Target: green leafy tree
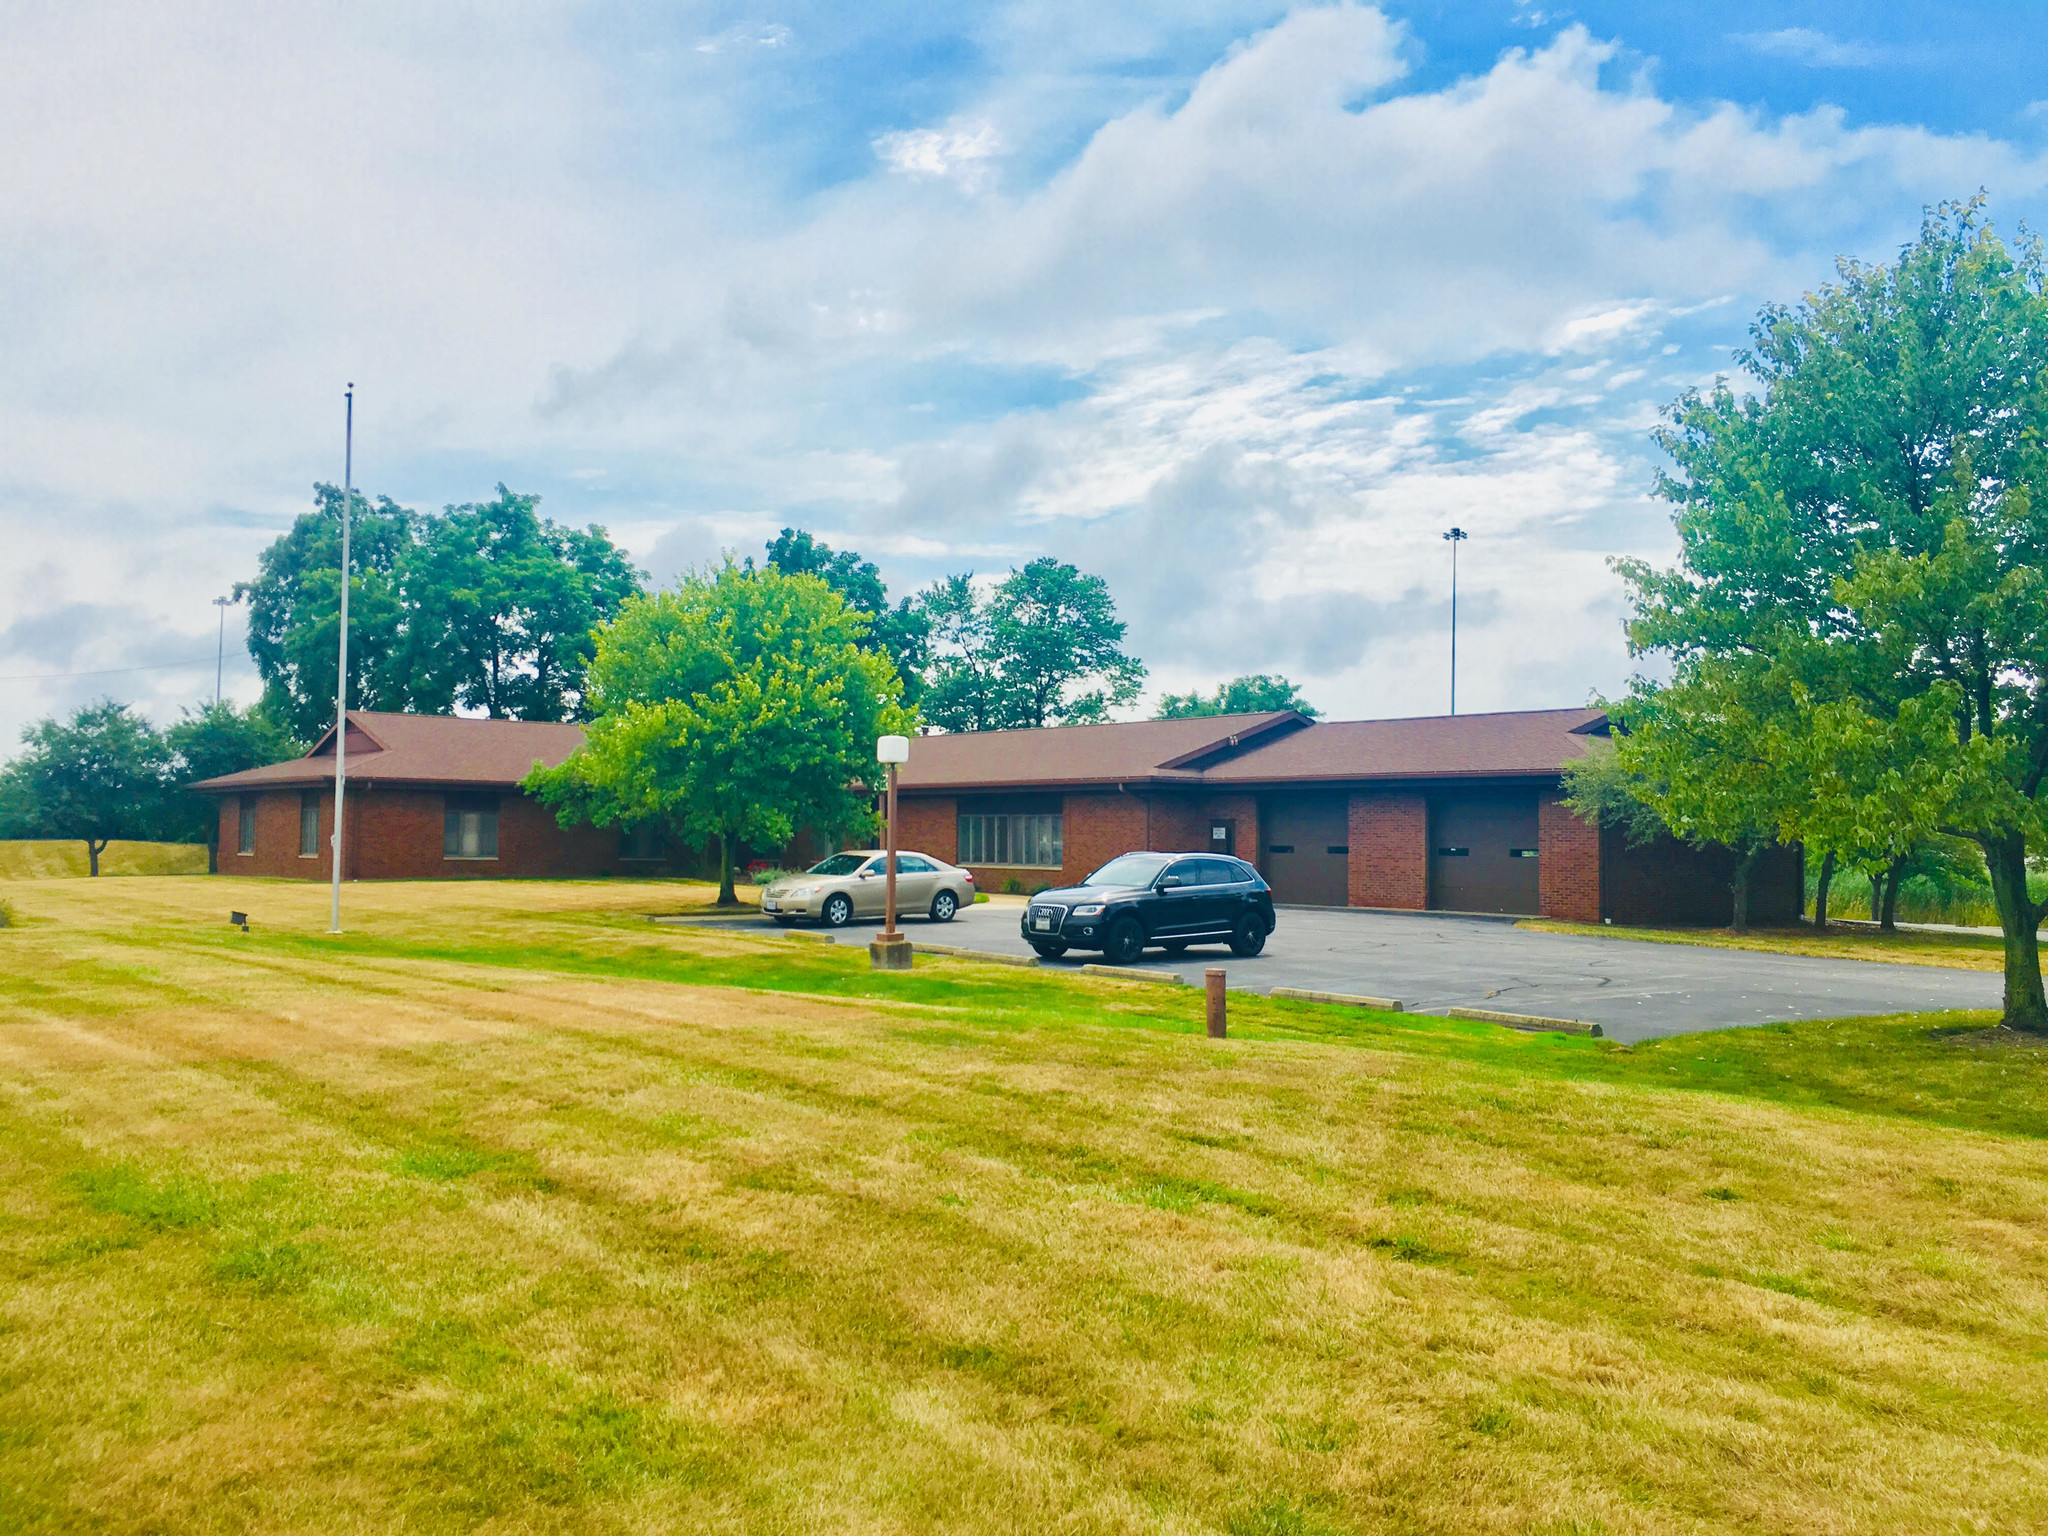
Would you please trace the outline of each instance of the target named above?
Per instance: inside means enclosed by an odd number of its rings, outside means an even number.
[[[245,710],[226,700],[187,712],[165,734],[170,757],[167,776],[173,792],[167,799],[164,816],[165,831],[176,841],[205,841],[209,851],[209,871],[218,869],[218,807],[213,798],[177,793],[177,789],[198,781],[282,761],[302,754],[306,747],[273,722],[260,703]]]
[[[1144,665],[1121,650],[1126,631],[1103,580],[1046,557],[1013,572],[983,600],[974,592],[971,575],[949,577],[922,595],[918,607],[930,621],[935,660],[922,707],[928,719],[948,730],[1006,729],[1103,722],[1111,709],[1134,701],[1145,676]]]
[[[577,715],[595,627],[616,615],[625,600],[640,590],[640,573],[598,527],[576,530],[540,518],[537,496],[514,494],[500,483],[494,501],[447,507],[441,515],[420,519],[399,567],[405,657],[413,708],[436,714],[458,707],[480,710],[492,718],[563,720]]]
[[[1319,718],[1320,712],[1302,697],[1297,686],[1283,676],[1272,674],[1254,674],[1239,677],[1219,685],[1213,693],[1166,694],[1161,697],[1155,719],[1166,719],[1292,710],[1310,718]]]
[[[2048,415],[2048,305],[2039,243],[2009,249],[1986,225],[1978,201],[1935,209],[1893,266],[1839,263],[1839,278],[1795,306],[1765,309],[1742,361],[1760,388],[1740,399],[1724,386],[1680,398],[1660,439],[1677,464],[1661,490],[1677,507],[1680,562],[1670,571],[1619,561],[1634,590],[1633,647],[1670,655],[1682,670],[1691,657],[1767,656],[1796,650],[1812,693],[1872,763],[1848,781],[1882,797],[1890,775],[1909,775],[1921,800],[1900,822],[1966,835],[1982,847],[2005,938],[2005,1022],[2018,1029],[2048,1031],[2035,929],[2044,913],[2026,890],[2026,855],[2044,834],[2040,793],[2048,768],[2048,523],[2042,434]]]
[[[818,577],[745,569],[728,559],[720,569],[686,574],[672,591],[629,599],[619,617],[600,629],[588,675],[591,719],[584,746],[556,769],[537,767],[525,783],[568,827],[586,819],[601,825],[660,823],[692,843],[717,842],[720,852],[720,904],[733,904],[735,848],[741,842],[780,847],[803,825],[839,835],[869,830],[875,738],[908,731],[915,717],[900,704],[900,680],[887,658],[861,647],[867,621]]]
[[[562,719],[578,715],[592,629],[640,587],[640,575],[600,528],[570,529],[537,516],[535,499],[500,487],[496,499],[423,515],[381,497],[372,505],[358,495],[351,523],[350,696],[352,707],[448,714],[459,706],[511,718]],[[315,507],[260,556],[258,576],[236,589],[250,598],[249,650],[265,683],[264,706],[270,717],[299,739],[313,740],[333,721],[337,660],[341,491],[320,484]]]
[[[170,752],[161,733],[128,706],[105,700],[81,709],[68,722],[49,717],[28,728],[22,737],[26,750],[5,769],[6,787],[0,794],[20,836],[83,840],[87,847],[90,873],[97,877],[101,852],[112,839],[150,839],[161,829]]]
[[[767,547],[767,564],[789,575],[816,575],[839,593],[849,608],[866,617],[870,628],[861,641],[862,647],[889,656],[904,684],[904,702],[915,705],[923,688],[924,673],[931,660],[931,622],[911,597],[891,607],[877,566],[851,551],[835,551],[805,531],[783,528]]]
[[[341,488],[321,483],[315,487],[316,506],[260,555],[256,579],[236,585],[236,595],[249,597],[248,649],[265,684],[263,703],[267,714],[299,739],[312,740],[333,721],[337,678]],[[412,542],[419,515],[382,497],[372,504],[358,493],[350,529],[350,699],[353,708],[403,711],[412,700],[404,665],[398,569]]]

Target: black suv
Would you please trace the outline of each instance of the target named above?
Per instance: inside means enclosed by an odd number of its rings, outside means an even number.
[[[1133,852],[1114,859],[1076,886],[1033,895],[1022,918],[1021,934],[1039,955],[1052,959],[1071,949],[1099,950],[1112,963],[1129,964],[1149,945],[1162,946],[1172,955],[1196,943],[1227,941],[1237,956],[1259,954],[1276,923],[1270,888],[1251,866],[1234,858],[1209,855]]]

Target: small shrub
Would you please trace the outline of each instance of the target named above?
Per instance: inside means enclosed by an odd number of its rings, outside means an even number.
[[[756,886],[765,887],[779,880],[789,877],[793,872],[771,865],[750,866],[747,872],[747,880]]]
[[[1012,876],[1005,880],[1002,891],[1006,894],[1023,894],[1024,888],[1022,881],[1018,877]]]
[[[974,898],[975,904],[986,903],[991,899],[987,892],[977,892]]]

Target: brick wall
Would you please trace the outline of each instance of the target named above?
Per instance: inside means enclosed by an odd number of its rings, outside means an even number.
[[[899,848],[921,852],[949,863],[957,858],[958,839],[957,801],[952,797],[907,797],[898,793]]]
[[[586,825],[565,831],[556,824],[552,811],[523,795],[509,792],[499,797],[498,858],[491,860],[448,859],[443,855],[445,798],[439,790],[372,788],[351,785],[347,795],[346,877],[352,879],[495,878],[589,877],[623,872],[617,831]],[[221,797],[219,872],[315,880],[331,879],[332,791],[319,791],[320,823],[316,856],[299,857],[300,790],[272,790],[257,796],[255,854],[238,854],[239,813],[237,796]]]
[[[1350,796],[1348,812],[1348,899],[1349,905],[1420,910],[1428,904],[1428,812],[1426,799],[1417,793],[1357,793]]]
[[[1580,819],[1563,802],[1561,791],[1549,791],[1538,795],[1538,911],[1544,916],[1591,923],[1601,919],[1601,834],[1598,828]]]

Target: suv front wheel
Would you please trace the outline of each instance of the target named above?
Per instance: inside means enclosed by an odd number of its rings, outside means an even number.
[[[1118,965],[1128,965],[1140,957],[1145,945],[1145,932],[1137,918],[1127,916],[1115,922],[1105,937],[1102,950],[1105,960]]]

